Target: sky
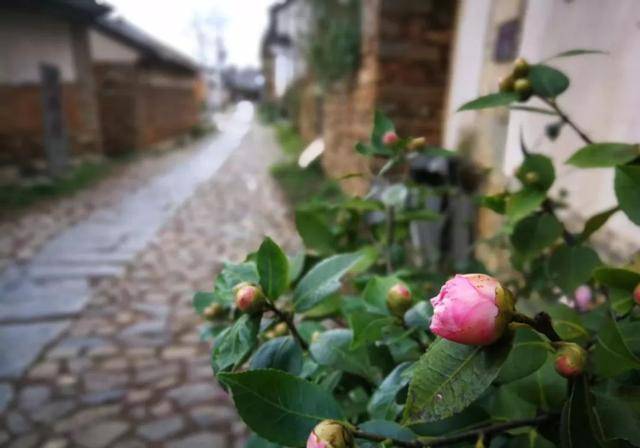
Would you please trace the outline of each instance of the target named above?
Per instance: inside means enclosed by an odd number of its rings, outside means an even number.
[[[225,46],[227,51],[227,63],[241,67],[250,66],[259,66],[259,47],[262,35],[268,23],[268,7],[279,0],[105,0],[101,2],[110,5],[114,8],[116,15],[120,15],[161,41],[199,60],[202,54],[197,43],[195,22],[199,22],[207,38],[204,47],[211,61],[214,47],[216,23],[221,27]]]

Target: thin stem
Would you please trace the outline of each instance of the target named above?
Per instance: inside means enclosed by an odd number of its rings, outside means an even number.
[[[395,238],[395,209],[392,205],[387,208],[387,232],[386,241],[387,249],[386,247],[387,257],[386,264],[387,270],[387,274],[392,273],[394,269],[392,260],[393,254],[393,246]]]
[[[296,340],[303,350],[308,351],[309,347],[306,341],[302,337],[298,331],[296,326],[291,315],[278,309],[274,304],[268,303],[267,305],[268,309],[272,310],[280,320],[286,324],[290,332],[294,338]]]
[[[542,97],[540,97],[541,100],[554,109],[555,112],[561,117],[562,121],[569,125],[580,137],[584,142],[588,144],[592,144],[593,140],[583,131],[578,127],[576,123],[572,121],[566,113],[560,109],[555,100]]]
[[[537,426],[549,420],[552,416],[548,414],[544,414],[534,418],[515,420],[508,422],[495,424],[479,428],[451,436],[439,437],[426,441],[404,441],[386,437],[357,430],[353,432],[355,437],[376,442],[390,441],[394,446],[404,448],[432,448],[455,444],[464,441],[477,439],[479,435],[488,436],[500,433],[508,430],[526,426]]]
[[[540,312],[531,318],[523,314],[517,313],[514,315],[513,320],[515,322],[523,323],[528,325],[540,333],[545,335],[551,342],[561,342],[562,339],[555,330],[552,325],[552,319],[546,312]]]

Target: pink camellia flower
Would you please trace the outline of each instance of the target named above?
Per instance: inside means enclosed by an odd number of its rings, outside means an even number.
[[[382,138],[383,144],[387,146],[392,145],[398,141],[399,139],[398,135],[393,131],[389,131],[384,134]]]
[[[235,301],[236,306],[240,311],[248,313],[255,313],[261,311],[265,302],[264,295],[259,287],[246,282],[244,282],[234,287]]]
[[[576,308],[580,311],[588,311],[590,308],[592,300],[592,292],[588,285],[580,285],[574,292],[575,304]]]
[[[317,424],[316,426],[310,434],[307,441],[306,448],[354,448],[353,434],[342,423],[332,420],[324,420]]]
[[[482,274],[458,274],[443,285],[439,294],[430,300],[434,310],[430,328],[433,333],[451,341],[471,345],[488,345],[496,341],[503,333],[514,311],[514,301],[508,290],[504,289],[495,278]]]
[[[638,283],[635,288],[633,293],[633,297],[636,304],[640,305],[640,283]]]

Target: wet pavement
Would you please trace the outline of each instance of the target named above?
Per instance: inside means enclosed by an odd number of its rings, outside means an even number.
[[[198,339],[199,320],[190,307],[192,291],[211,288],[214,276],[225,260],[239,261],[268,234],[290,250],[299,246],[285,201],[267,171],[280,154],[270,130],[250,121],[247,115],[237,114],[221,123],[221,133],[205,141],[189,156],[110,208],[102,209],[52,239],[26,264],[6,270],[0,279],[0,446],[60,448],[70,446],[99,447],[114,446],[221,447],[240,446],[246,433],[226,395],[216,385],[211,372],[207,345]]]

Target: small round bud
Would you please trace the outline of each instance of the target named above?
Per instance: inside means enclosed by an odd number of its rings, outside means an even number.
[[[528,100],[532,94],[532,88],[531,83],[528,79],[522,78],[516,80],[514,84],[514,88],[516,93],[518,93],[519,97],[519,101],[524,102]]]
[[[589,310],[592,306],[593,295],[591,290],[588,285],[580,285],[574,292],[574,301],[576,309],[583,312]]]
[[[533,185],[537,183],[539,179],[539,177],[538,173],[531,171],[525,174],[524,179],[525,177],[525,182],[529,185]]]
[[[236,306],[240,311],[252,314],[262,311],[265,301],[264,295],[258,286],[247,283],[243,284],[240,284],[239,287],[234,288],[235,292],[235,302]]]
[[[411,291],[402,283],[396,283],[388,290],[387,297],[387,306],[391,313],[399,317],[403,317],[407,310],[411,308],[412,304]]]
[[[353,436],[350,430],[341,423],[334,420],[325,420],[317,424],[309,436],[306,446],[308,448],[354,448],[354,443]]]
[[[508,76],[501,78],[498,85],[499,87],[499,91],[504,93],[505,92],[513,92],[515,88],[514,84],[515,82],[513,75],[508,75]]]
[[[395,144],[399,139],[398,135],[393,131],[388,131],[383,135],[382,140],[384,145],[389,146]]]
[[[213,320],[221,316],[224,312],[224,308],[221,304],[217,303],[212,303],[212,304],[208,306],[203,310],[203,314],[205,318],[209,320]]]
[[[514,61],[513,70],[513,74],[514,78],[518,79],[523,78],[527,76],[529,72],[529,65],[527,61],[523,58],[519,58]]]
[[[633,292],[633,298],[636,304],[640,305],[640,283],[638,283],[635,288]]]
[[[556,355],[555,362],[555,369],[560,375],[567,378],[571,378],[582,374],[586,364],[587,358],[587,352],[580,346],[574,343],[563,342],[559,344]]]
[[[426,138],[424,137],[419,137],[411,140],[407,146],[408,151],[414,151],[424,147],[426,144]]]
[[[288,332],[288,327],[286,323],[284,322],[279,322],[273,329],[273,333],[277,336],[283,336],[287,334]]]

